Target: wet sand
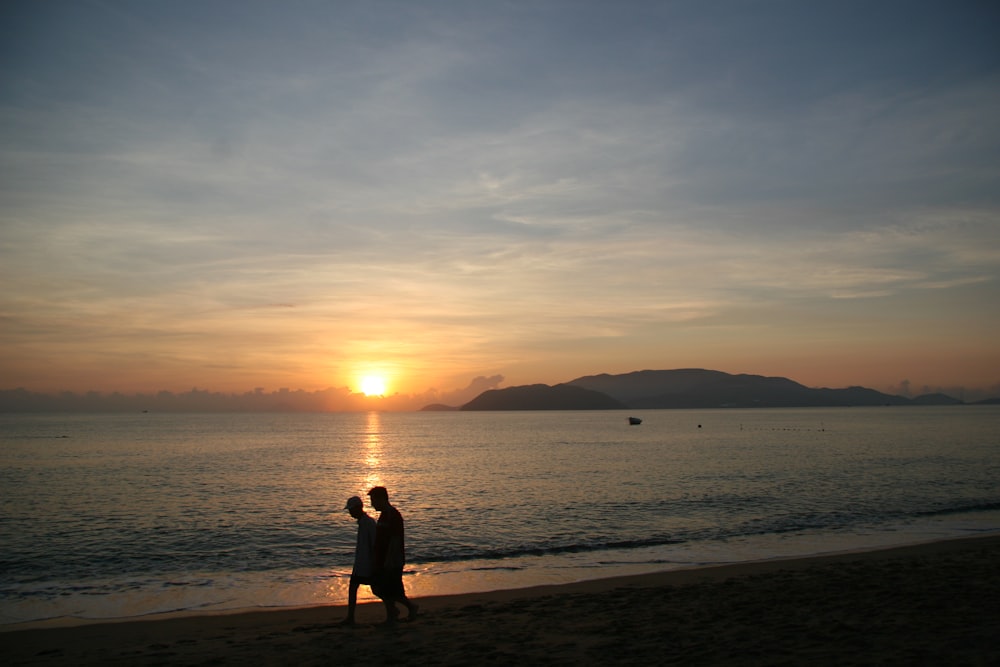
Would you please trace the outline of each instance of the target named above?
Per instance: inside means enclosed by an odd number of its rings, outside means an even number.
[[[359,606],[357,626],[336,625],[346,615],[343,607],[332,606],[208,616],[195,616],[0,632],[5,664],[17,665],[281,665],[382,664],[457,665],[475,664],[570,665],[644,664],[671,665],[1000,665],[1000,535],[875,551],[722,566],[498,592],[421,598],[419,618],[390,627],[381,626],[385,611],[379,603]]]

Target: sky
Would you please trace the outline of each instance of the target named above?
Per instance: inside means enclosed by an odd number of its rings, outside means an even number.
[[[1000,10],[995,2],[737,0],[637,1],[112,1],[35,2],[3,2],[0,19],[0,388],[39,391],[148,391],[361,388],[362,377],[382,377],[385,394],[427,397],[469,388],[564,382],[589,374],[690,367],[788,377],[809,386],[1000,392]]]

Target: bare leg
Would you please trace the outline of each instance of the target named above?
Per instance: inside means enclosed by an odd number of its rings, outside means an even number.
[[[347,618],[340,623],[343,625],[353,625],[355,622],[355,613],[359,584],[352,581],[349,585],[348,608]]]
[[[387,615],[385,624],[390,625],[395,623],[399,616],[399,612],[395,604],[395,599],[385,598],[383,602],[385,606]]]

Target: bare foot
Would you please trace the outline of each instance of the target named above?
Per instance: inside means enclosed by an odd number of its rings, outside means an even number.
[[[417,619],[419,609],[419,605],[411,602],[408,615],[406,618],[407,621],[411,621]]]
[[[399,617],[399,611],[394,606],[387,609],[387,616],[386,620],[381,625],[387,626],[394,625]]]

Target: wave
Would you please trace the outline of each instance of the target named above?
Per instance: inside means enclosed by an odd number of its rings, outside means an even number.
[[[412,554],[411,561],[415,563],[456,563],[480,560],[499,561],[530,557],[542,557],[606,551],[625,551],[657,548],[701,542],[710,542],[770,535],[783,535],[815,531],[842,532],[908,522],[915,519],[1000,510],[1000,502],[986,501],[979,503],[963,504],[939,508],[916,510],[895,510],[887,508],[876,511],[868,508],[790,513],[779,516],[766,516],[728,525],[697,529],[639,539],[603,539],[597,535],[591,540],[557,544],[523,544],[500,548],[484,549],[468,548],[464,550],[452,548],[443,549],[426,548]]]
[[[500,549],[488,549],[472,550],[462,553],[432,550],[422,551],[417,562],[458,562],[480,560],[502,560],[527,557],[537,557],[611,550],[637,549],[677,544],[688,541],[671,537],[657,537],[652,539],[636,540],[597,541],[592,542],[554,545],[526,545]]]
[[[205,572],[260,572],[301,568],[348,568],[353,556],[352,549],[338,550],[293,539],[283,545],[273,540],[263,544],[252,535],[237,547],[229,534],[217,535],[214,548],[207,548],[212,538],[206,537],[193,549],[187,548],[181,532],[172,539],[145,545],[158,547],[146,553],[133,549],[121,553],[86,550],[73,556],[65,555],[57,561],[39,562],[24,554],[10,553],[0,559],[0,597],[14,592],[15,582],[47,593],[46,581],[75,580],[75,592],[103,593],[101,578],[128,571],[131,585],[142,588],[151,576],[161,588],[213,586],[212,578],[203,576]],[[480,544],[458,545],[451,541],[435,543],[434,536],[414,536],[408,554],[410,563],[458,563],[476,561],[508,561],[521,558],[558,556],[606,551],[619,552],[667,547],[684,544],[813,531],[847,531],[908,522],[912,520],[1000,510],[1000,502],[987,498],[981,502],[967,502],[939,507],[895,508],[856,506],[852,508],[806,509],[776,514],[771,510],[740,520],[639,537],[609,533],[573,536],[561,542],[556,535],[548,542],[543,538],[495,546]]]
[[[914,516],[921,517],[947,516],[957,514],[974,513],[1000,510],[1000,502],[985,502],[979,503],[914,512]]]

